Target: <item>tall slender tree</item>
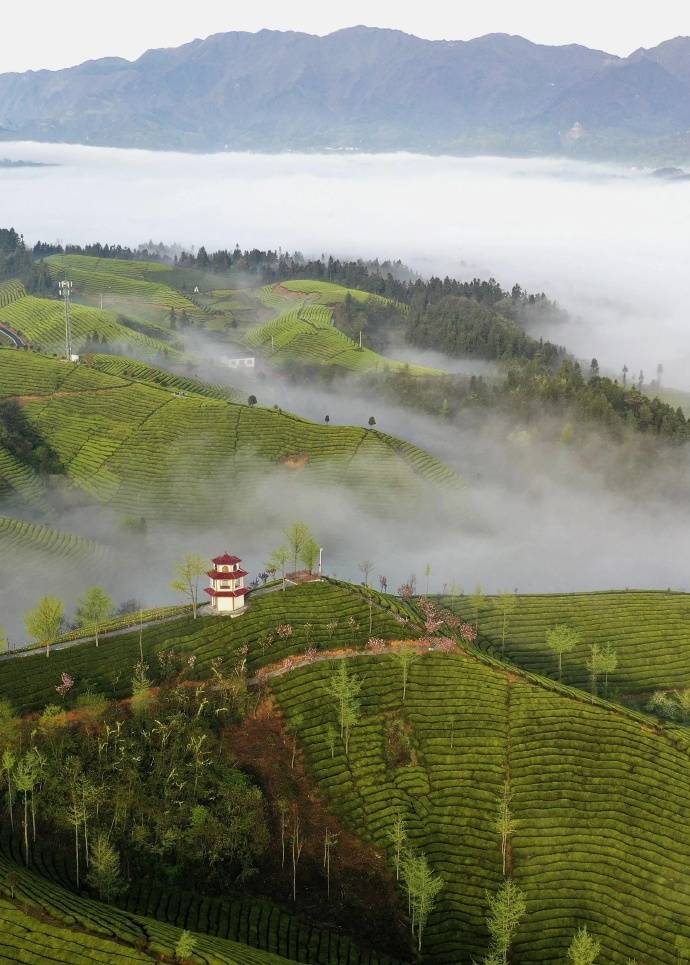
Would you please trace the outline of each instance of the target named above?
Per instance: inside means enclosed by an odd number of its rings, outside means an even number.
[[[502,617],[502,626],[501,649],[503,655],[505,652],[505,643],[508,624],[510,618],[517,608],[518,604],[518,597],[513,593],[504,593],[499,596],[499,606]]]
[[[419,654],[411,644],[404,644],[395,651],[395,658],[400,667],[402,676],[402,700],[405,702],[411,667],[418,658]]]
[[[46,657],[50,656],[50,646],[59,634],[64,612],[64,606],[61,600],[51,595],[46,595],[40,599],[34,608],[25,614],[25,622],[28,634],[46,648]]]
[[[112,615],[114,611],[113,600],[102,587],[94,586],[86,591],[78,606],[77,619],[80,626],[94,634],[96,648],[99,644],[99,634],[103,625]]]
[[[580,642],[580,634],[572,627],[565,625],[557,625],[547,630],[545,636],[546,643],[548,648],[557,655],[559,681],[562,680],[562,660],[563,654],[571,652]]]
[[[200,580],[206,571],[206,563],[203,557],[197,554],[188,554],[176,565],[175,576],[170,585],[177,592],[183,596],[188,598],[191,604],[194,619],[197,618],[200,588],[199,586]]]
[[[523,892],[513,880],[508,877],[495,896],[488,895],[489,907],[489,916],[487,920],[487,925],[491,938],[490,956],[501,965],[507,965],[509,953],[515,934],[526,912],[526,902]]]

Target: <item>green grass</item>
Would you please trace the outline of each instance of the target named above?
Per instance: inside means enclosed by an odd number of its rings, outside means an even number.
[[[172,961],[181,929],[80,896],[17,865],[0,856],[0,964],[21,962],[36,965],[53,962],[83,965],[98,963],[105,965],[125,965],[162,959]],[[193,961],[207,965],[282,965],[287,959],[232,941],[197,933]]]
[[[271,681],[289,723],[298,729],[310,772],[331,806],[354,832],[392,855],[388,837],[396,811],[406,815],[410,844],[424,851],[445,883],[427,932],[426,960],[436,963],[465,963],[487,952],[486,891],[496,891],[501,881],[500,840],[494,826],[499,794],[506,775],[510,775],[517,830],[513,839],[513,872],[527,899],[528,915],[516,936],[515,959],[533,963],[562,961],[576,927],[585,922],[602,943],[602,961],[624,965],[629,958],[669,965],[676,961],[675,937],[690,938],[690,772],[687,765],[687,744],[674,734],[658,734],[627,712],[572,697],[554,685],[547,689],[517,672],[511,675],[470,655],[426,654],[413,665],[406,704],[401,703],[401,671],[391,656],[351,660],[351,667],[361,678],[363,719],[352,731],[349,758],[339,743],[333,758],[327,739],[327,724],[336,724],[333,703],[327,692],[329,667],[317,663]],[[396,767],[387,756],[386,719],[402,716],[410,733],[411,761]]]
[[[250,675],[291,655],[303,653],[309,647],[328,650],[346,647],[364,647],[369,637],[369,607],[366,599],[355,589],[323,581],[255,597],[246,613],[233,621],[200,615],[196,621],[188,617],[144,629],[142,641],[145,658],[154,676],[158,669],[157,653],[166,650],[196,656],[195,675],[202,677],[211,674],[211,662],[219,657],[232,663],[243,658],[242,649],[246,646],[247,669]],[[0,662],[0,697],[8,698],[19,713],[34,712],[55,701],[55,684],[64,670],[76,679],[75,696],[89,685],[109,696],[120,698],[130,694],[132,669],[139,658],[139,631],[135,631],[103,641],[97,650],[93,643],[78,644],[68,649],[53,651],[48,659],[42,653]],[[396,607],[375,605],[372,609],[372,636],[385,639],[397,639],[417,636],[415,628],[398,622],[400,612]],[[292,635],[282,640],[275,632],[277,625],[292,626]],[[328,624],[336,621],[338,627],[329,631]],[[350,616],[356,621],[354,628],[349,622]],[[270,632],[274,638],[270,643],[266,638]]]
[[[115,346],[152,358],[171,353],[175,354],[174,346],[168,342],[152,338],[128,327],[120,322],[116,313],[74,304],[71,309],[73,349],[76,354],[95,335]],[[60,301],[30,296],[25,296],[13,301],[0,309],[0,324],[9,325],[21,334],[28,343],[50,352],[64,352],[65,326],[64,306]]]
[[[286,478],[296,477],[325,486],[346,486],[369,500],[377,499],[385,508],[390,490],[398,492],[398,509],[420,492],[423,483],[435,482],[442,487],[455,487],[458,477],[430,455],[383,433],[362,428],[319,425],[281,411],[232,403],[216,397],[218,392],[186,391],[179,377],[162,378],[160,370],[131,369],[122,362],[95,361],[98,368],[9,350],[0,350],[0,398],[22,397],[24,416],[57,453],[71,482],[94,498],[121,513],[160,519],[192,519],[206,512],[210,504],[220,511],[224,492],[232,495],[233,505],[269,467]],[[141,381],[141,375],[149,376],[156,381]]]
[[[527,669],[557,678],[557,658],[545,645],[545,632],[555,625],[568,624],[581,633],[581,643],[570,653],[563,656],[563,681],[584,688],[589,687],[589,676],[585,666],[591,644],[611,644],[618,654],[618,667],[610,679],[611,692],[633,693],[666,688],[690,687],[690,595],[657,591],[626,591],[616,592],[536,595],[520,596],[517,608],[509,619],[506,636],[505,656]],[[503,621],[497,598],[488,598],[480,616],[480,636],[493,652],[500,653]],[[441,600],[449,608],[472,620],[475,613],[466,598],[449,598]]]
[[[297,308],[291,307],[277,318],[249,330],[244,337],[248,346],[262,351],[275,361],[295,360],[313,364],[334,365],[353,371],[385,370],[406,368],[412,375],[437,374],[436,370],[390,360],[365,347],[360,349],[355,342],[334,326],[332,310],[324,305],[303,305]]]

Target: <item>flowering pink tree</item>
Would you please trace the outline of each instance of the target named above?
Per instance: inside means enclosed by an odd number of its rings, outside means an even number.
[[[367,644],[367,648],[370,652],[374,654],[378,654],[382,653],[385,649],[385,640],[378,638],[370,638]]]
[[[467,642],[473,642],[476,640],[477,634],[476,628],[470,624],[462,623],[460,627],[460,634],[463,640]]]
[[[292,625],[286,624],[284,625],[278,625],[276,628],[276,632],[278,636],[282,639],[286,639],[290,638],[293,634],[293,630]]]
[[[313,647],[309,647],[305,652],[304,657],[307,663],[313,663],[316,659],[318,655],[318,650]]]
[[[55,688],[56,692],[63,698],[71,691],[75,683],[75,679],[65,672],[61,673],[61,681]]]

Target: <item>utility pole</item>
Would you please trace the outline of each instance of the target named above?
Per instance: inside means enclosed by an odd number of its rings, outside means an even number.
[[[64,299],[65,313],[65,349],[67,362],[72,360],[72,343],[71,320],[71,302],[72,282],[67,280],[59,281],[59,289],[61,297]]]
[[[360,329],[359,334],[359,348],[361,351],[362,347],[362,332]]]
[[[322,576],[322,568],[323,552],[323,548],[319,547],[319,576]]]

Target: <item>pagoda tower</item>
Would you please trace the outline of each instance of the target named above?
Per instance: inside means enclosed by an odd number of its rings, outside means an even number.
[[[241,559],[226,553],[212,560],[213,568],[207,574],[210,580],[210,586],[204,590],[211,598],[211,610],[214,614],[235,616],[245,611],[246,606],[245,597],[249,590],[243,584],[248,573],[241,568]]]

